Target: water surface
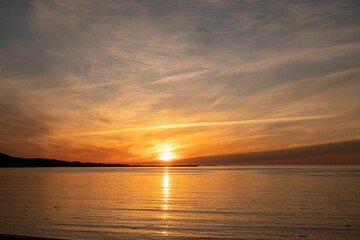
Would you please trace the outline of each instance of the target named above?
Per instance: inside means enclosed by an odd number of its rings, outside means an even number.
[[[360,239],[360,166],[293,166],[291,167],[251,167],[145,168],[50,168],[0,169],[0,233],[62,238],[67,239],[160,239],[295,239]]]

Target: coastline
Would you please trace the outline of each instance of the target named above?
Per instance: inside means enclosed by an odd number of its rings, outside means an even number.
[[[0,239],[4,239],[4,240],[8,239],[13,240],[23,240],[21,239],[28,240],[64,240],[66,239],[52,238],[37,237],[31,236],[14,235],[8,234],[0,234]]]

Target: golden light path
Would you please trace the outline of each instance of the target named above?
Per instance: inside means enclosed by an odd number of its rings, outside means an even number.
[[[162,210],[163,210],[161,218],[164,222],[164,228],[162,232],[161,233],[166,236],[167,234],[168,236],[167,226],[168,228],[168,217],[167,212],[169,208],[169,204],[170,198],[169,200],[170,190],[170,182],[169,167],[164,167],[164,172],[162,182]]]

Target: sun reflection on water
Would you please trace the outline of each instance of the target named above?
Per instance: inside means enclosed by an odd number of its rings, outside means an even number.
[[[161,218],[164,222],[164,228],[162,232],[161,231],[162,235],[167,236],[168,234],[167,227],[168,229],[168,216],[167,211],[169,210],[170,194],[170,178],[169,169],[168,167],[164,167],[164,172],[162,180],[162,206],[161,206],[163,211],[161,217]]]

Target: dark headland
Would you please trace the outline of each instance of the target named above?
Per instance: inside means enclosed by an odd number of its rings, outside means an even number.
[[[114,164],[96,163],[84,162],[74,161],[72,162],[68,161],[51,159],[35,158],[25,158],[13,157],[6,154],[0,153],[0,167],[12,167],[16,168],[17,167],[122,167],[131,166],[127,164]]]
[[[120,164],[98,163],[87,162],[71,161],[57,160],[53,159],[35,158],[25,158],[13,157],[6,154],[0,153],[0,168],[14,168],[37,167],[157,167],[161,166],[182,167],[195,167],[199,165],[185,164],[177,165],[179,164],[167,165],[161,165],[157,164],[147,165],[142,165]]]

